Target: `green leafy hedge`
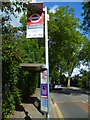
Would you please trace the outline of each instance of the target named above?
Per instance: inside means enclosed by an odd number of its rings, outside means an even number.
[[[7,115],[13,112],[17,106],[21,103],[21,100],[26,99],[31,95],[33,94],[38,84],[38,82],[39,74],[34,73],[30,73],[29,71],[22,68],[20,68],[20,63],[40,63],[44,62],[43,54],[44,50],[44,47],[40,47],[40,42],[35,40],[27,40],[25,35],[21,34],[19,34],[19,36],[17,31],[15,31],[16,33],[13,33],[13,28],[9,27],[11,26],[9,24],[8,28],[11,32],[6,31],[5,35],[3,32],[2,43],[2,68],[3,86],[2,84],[3,90],[3,97],[2,108],[3,118],[7,118]],[[16,36],[14,35],[16,34]]]

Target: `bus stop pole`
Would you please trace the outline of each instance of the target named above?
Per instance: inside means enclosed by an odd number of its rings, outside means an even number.
[[[48,51],[48,31],[47,18],[47,7],[45,5],[45,52],[46,64],[47,70],[47,74],[48,88],[48,113],[46,114],[46,118],[49,118],[49,64]]]

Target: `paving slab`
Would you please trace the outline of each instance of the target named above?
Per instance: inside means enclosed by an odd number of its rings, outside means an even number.
[[[29,118],[27,119],[38,118],[46,118],[46,115],[41,113],[43,112],[40,111],[40,88],[37,88],[34,94],[31,96],[32,102],[27,101],[29,102],[25,102],[20,105],[19,109],[16,110],[13,115],[10,116],[10,120],[16,118],[26,119]],[[50,118],[58,118],[58,117],[56,113],[54,104],[52,102],[50,98]]]

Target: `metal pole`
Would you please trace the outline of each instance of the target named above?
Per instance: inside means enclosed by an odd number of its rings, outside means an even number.
[[[47,74],[48,88],[48,115],[47,113],[46,117],[49,118],[49,65],[48,52],[48,31],[47,18],[47,7],[45,7],[45,52],[46,64],[47,70]]]
[[[45,52],[46,62],[46,66],[48,70],[48,33],[47,20],[47,7],[45,7]]]

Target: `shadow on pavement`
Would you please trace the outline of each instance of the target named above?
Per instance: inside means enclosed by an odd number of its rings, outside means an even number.
[[[36,97],[29,97],[28,99],[24,100],[23,99],[23,103],[26,103],[33,104],[39,112],[43,115],[45,114],[42,112],[41,113],[40,106],[40,100]]]
[[[28,112],[26,111],[24,111],[26,116],[25,117],[24,119],[27,120],[31,120],[30,116],[28,116]]]
[[[90,93],[88,93],[84,90],[79,90],[68,88],[62,88],[62,90],[52,90],[53,93],[56,93],[69,95],[71,94],[75,96],[76,95],[84,94],[89,95],[90,95]]]
[[[24,107],[21,105],[19,105],[17,109],[16,107],[16,111],[23,111],[25,114],[25,118],[23,119],[27,120],[31,120],[30,116],[29,116],[27,111],[25,111]]]

